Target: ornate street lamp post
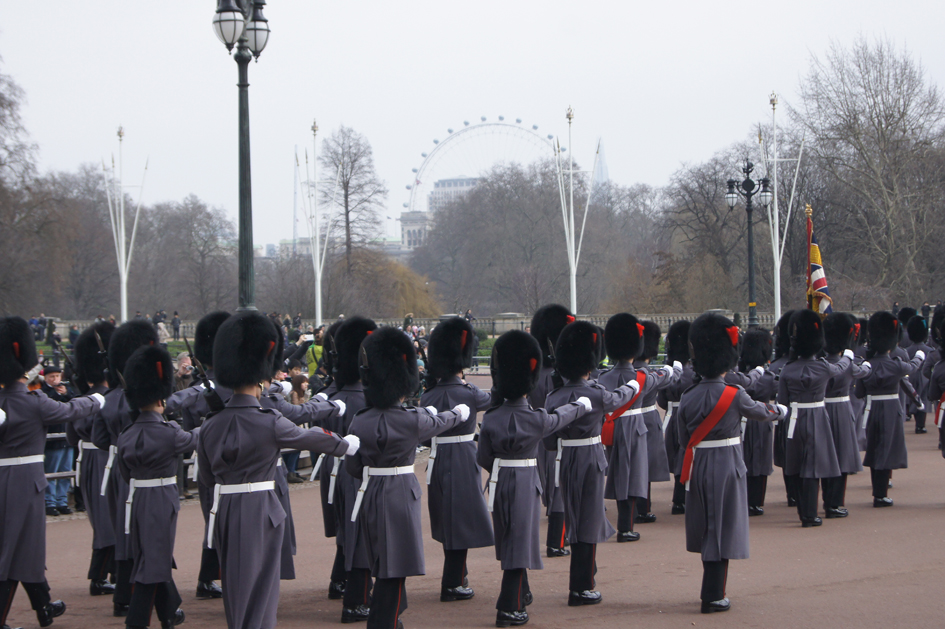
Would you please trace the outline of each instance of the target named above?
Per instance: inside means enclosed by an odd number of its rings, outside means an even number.
[[[749,177],[755,166],[746,158],[745,166],[742,170],[746,178],[740,183],[733,179],[727,181],[726,201],[733,210],[740,196],[745,198],[747,215],[748,267],[749,297],[749,317],[748,324],[751,329],[758,326],[757,308],[755,286],[755,276],[753,230],[753,197],[757,194],[759,198],[759,203],[766,209],[771,202],[773,194],[769,186],[769,178],[762,178],[758,184]]]

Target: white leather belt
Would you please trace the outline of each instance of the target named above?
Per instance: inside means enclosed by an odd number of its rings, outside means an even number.
[[[406,466],[388,467],[376,467],[364,466],[362,473],[362,483],[358,491],[351,518],[352,523],[356,521],[361,505],[362,501],[371,477],[378,476],[392,476],[403,475],[413,473],[413,465],[404,465]]]
[[[8,458],[0,459],[0,467],[16,466],[29,464],[40,463],[44,462],[44,454],[39,454],[37,455],[33,455],[21,457]]]
[[[555,487],[559,487],[560,469],[560,464],[562,457],[564,447],[575,447],[595,445],[601,443],[601,436],[581,439],[562,439],[560,437],[557,441],[558,447],[555,462]]]
[[[842,403],[850,401],[850,396],[848,395],[846,396],[825,398],[824,402],[828,404],[835,403]]]
[[[899,402],[900,398],[898,394],[885,394],[881,395],[866,395],[866,405],[864,411],[862,423],[862,428],[865,429],[871,410],[873,401],[888,401],[895,400]]]
[[[115,458],[117,454],[117,445],[110,445],[108,449],[109,453],[104,472],[101,486],[100,495],[105,496],[110,477],[111,472]]]
[[[741,444],[741,437],[734,437],[720,440],[702,441],[693,447],[696,449],[711,448],[718,448],[730,446],[736,446]]]
[[[193,456],[193,461],[191,467],[191,474],[190,474],[192,482],[197,482],[198,478],[199,466],[198,462],[199,458],[196,451]]]
[[[280,455],[277,459],[277,467],[283,467],[284,464],[281,456]]]
[[[662,432],[665,434],[670,420],[673,414],[675,408],[678,404],[677,402],[667,401],[667,407],[666,412],[663,419],[662,428]]]
[[[345,458],[345,456],[335,458],[330,476],[328,492],[328,498],[327,500],[328,504],[333,504],[333,502],[336,484],[336,479],[340,469],[341,465]]]
[[[741,417],[740,419],[741,429],[741,440],[744,441],[744,439],[747,427],[747,421],[748,421],[745,417]]]
[[[252,493],[266,491],[274,491],[275,487],[275,482],[271,480],[267,481],[222,485],[217,483],[214,487],[214,498],[208,522],[208,548],[213,548],[213,538],[216,514],[219,506],[220,496],[225,495]]]
[[[81,486],[81,472],[84,450],[99,450],[99,448],[92,443],[84,440],[79,440],[78,445],[78,452],[75,469],[74,484],[77,488]]]
[[[153,479],[130,479],[129,486],[129,492],[125,507],[125,534],[130,534],[130,523],[132,511],[133,498],[136,488],[145,488],[169,486],[177,484],[177,476]]]
[[[657,411],[658,409],[657,405],[651,405],[651,406],[640,408],[631,409],[623,414],[622,416],[641,415],[651,411]]]
[[[492,472],[489,481],[489,496],[488,509],[491,513],[493,510],[499,472],[500,468],[518,468],[533,467],[537,466],[537,459],[506,459],[496,458],[493,463]]]
[[[938,403],[937,407],[934,421],[934,425],[942,429],[943,421],[943,413],[945,413],[945,405]]]
[[[431,437],[431,450],[428,463],[426,481],[428,485],[431,483],[433,470],[437,452],[438,445],[460,443],[473,441],[476,438],[474,433],[464,435],[441,437]]]
[[[791,402],[791,415],[788,430],[787,438],[792,439],[794,434],[798,412],[801,409],[808,409],[821,408],[825,407],[825,403],[822,399],[821,401],[805,403],[795,402]]]
[[[326,456],[326,453],[321,453],[318,457],[313,467],[313,470],[310,476],[310,481],[314,481],[316,478]]]

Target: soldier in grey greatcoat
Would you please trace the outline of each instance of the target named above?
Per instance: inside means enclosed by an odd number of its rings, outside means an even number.
[[[865,424],[862,420],[864,414],[866,403],[865,397],[861,397],[857,391],[862,388],[862,380],[854,380],[851,386],[851,404],[856,427],[858,451],[864,452],[866,448],[866,437]],[[854,350],[855,357],[861,362],[867,358],[868,344],[868,320],[864,318],[857,318],[856,323],[858,324],[857,331],[856,346]],[[945,310],[941,310],[942,318],[945,319]]]
[[[466,565],[467,549],[492,546],[494,542],[491,520],[483,497],[481,470],[476,462],[477,447],[475,441],[477,412],[487,410],[492,404],[491,395],[462,380],[463,370],[472,366],[475,331],[470,323],[461,317],[453,317],[438,324],[431,334],[427,348],[427,388],[420,400],[421,406],[434,408],[441,413],[463,403],[470,408],[470,419],[453,429],[432,438],[427,473],[428,501],[432,538],[443,545],[444,561],[440,600],[445,602],[471,599],[475,592],[468,586]]]
[[[104,401],[101,394],[95,392],[89,397],[75,398],[67,403],[53,401],[40,391],[28,391],[26,374],[38,364],[34,338],[27,322],[18,316],[0,319],[0,406],[0,625],[6,626],[8,613],[18,584],[22,582],[41,627],[50,626],[54,618],[63,614],[66,606],[62,601],[51,601],[49,585],[46,580],[46,524],[44,494],[47,483],[43,466],[47,429],[50,425],[73,422],[88,417],[100,409]]]
[[[541,408],[533,409],[526,398],[539,381],[543,353],[535,338],[521,331],[513,330],[502,334],[493,347],[491,368],[494,390],[502,402],[484,414],[480,432],[477,461],[481,468],[490,470],[489,489],[489,508],[492,512],[496,556],[504,573],[497,605],[497,627],[519,626],[529,622],[526,608],[533,600],[528,584],[527,569],[542,569],[539,531],[542,484],[538,474],[536,457],[541,449],[541,441],[579,418],[591,408],[591,401],[584,397],[575,402],[561,406],[552,414]]]
[[[164,402],[174,391],[174,368],[170,354],[160,346],[142,346],[129,357],[123,373],[126,385],[126,400],[135,413],[134,422],[121,433],[118,441],[117,468],[130,489],[122,532],[129,537],[134,563],[131,579],[134,586],[126,623],[128,629],[142,629],[150,625],[151,611],[155,611],[163,629],[169,629],[184,622],[184,613],[180,608],[181,598],[171,574],[175,564],[173,556],[180,499],[176,477],[178,455],[195,447],[199,428],[187,433],[175,422],[163,418]]]
[[[677,427],[680,443],[686,444],[681,480],[687,481],[686,514],[686,547],[688,551],[701,553],[704,568],[701,596],[701,613],[725,612],[731,607],[725,591],[729,559],[748,559],[749,551],[746,471],[740,437],[742,416],[750,421],[773,421],[787,416],[785,407],[755,401],[740,387],[725,384],[723,375],[737,365],[739,340],[738,329],[731,321],[719,315],[705,314],[694,321],[690,329],[693,369],[698,374],[696,384],[684,393],[680,402]]]
[[[279,593],[282,548],[286,514],[275,492],[275,477],[281,448],[307,449],[315,453],[345,454],[356,449],[358,440],[352,437],[344,438],[320,428],[303,430],[274,410],[261,408],[259,398],[263,391],[260,383],[271,377],[278,336],[275,326],[269,319],[254,311],[245,311],[232,316],[220,326],[214,342],[213,360],[218,382],[234,391],[225,409],[207,418],[203,424],[197,446],[198,472],[204,485],[215,488],[209,530],[211,546],[219,556],[225,613],[229,629],[267,629],[275,627]]]
[[[929,382],[928,391],[929,407],[928,412],[933,414],[933,425],[938,427],[938,448],[943,451],[945,457],[945,450],[943,450],[943,438],[945,438],[945,430],[942,425],[942,418],[940,414],[940,410],[942,403],[942,389],[933,389],[932,379],[934,371],[941,359],[943,343],[942,336],[942,325],[945,321],[945,308],[937,307],[933,315],[929,328],[929,340],[933,348],[926,358],[921,368],[923,376]]]
[[[350,518],[357,522],[354,544],[369,558],[375,580],[373,597],[367,622],[368,629],[388,629],[398,627],[400,614],[407,608],[406,577],[425,574],[421,520],[421,487],[413,469],[417,446],[422,442],[450,430],[468,419],[471,410],[461,403],[452,410],[437,414],[431,409],[403,407],[404,399],[420,387],[417,359],[411,340],[402,332],[391,326],[375,330],[362,342],[359,362],[367,407],[353,418],[348,433],[360,439],[361,447],[356,454],[347,456],[344,463],[348,473],[362,481]]]
[[[891,351],[896,350],[900,324],[889,312],[877,312],[870,317],[868,328],[870,344],[867,356],[872,369],[870,374],[861,380],[862,388],[858,388],[857,395],[867,399],[863,421],[866,425],[867,443],[863,465],[871,468],[871,478],[875,508],[893,506],[893,501],[887,495],[891,470],[908,467],[908,460],[904,434],[904,411],[900,398],[900,384],[902,379],[918,370],[925,358],[924,353],[920,350],[908,361],[890,356]]]
[[[536,409],[544,408],[546,395],[562,384],[560,376],[555,372],[554,348],[562,330],[575,319],[568,309],[558,304],[551,304],[539,308],[534,314],[530,324],[530,332],[537,340],[542,353],[541,371],[537,384],[527,396],[531,407]],[[555,455],[541,447],[537,455],[538,470],[542,485],[542,502],[546,508],[548,523],[546,539],[546,553],[549,558],[568,556],[570,552],[565,547],[566,542],[564,510],[561,494],[554,485],[553,478]]]
[[[599,363],[598,344],[601,334],[596,326],[587,322],[579,321],[566,326],[559,337],[556,349],[556,368],[564,380],[563,386],[551,392],[546,399],[546,410],[552,412],[583,397],[590,400],[592,409],[579,419],[544,439],[544,447],[556,453],[555,482],[562,494],[565,512],[566,532],[571,548],[571,558],[568,606],[596,605],[602,601],[601,593],[595,590],[596,558],[597,544],[605,542],[616,532],[607,519],[604,508],[604,491],[607,461],[600,437],[605,413],[611,413],[629,402],[640,389],[635,379],[611,392],[598,382],[589,382],[590,374]]]
[[[906,414],[907,418],[911,415],[915,421],[915,434],[927,434],[926,421],[927,410],[930,405],[928,398],[928,379],[920,369],[907,378],[917,393],[920,403],[909,400],[907,405]],[[928,344],[929,335],[928,320],[920,315],[916,315],[909,320],[906,326],[906,332],[912,344],[906,350],[910,361],[917,351],[921,351],[927,356],[931,353],[932,349]]]
[[[132,411],[127,402],[121,379],[127,360],[134,351],[144,345],[158,345],[158,338],[154,326],[141,318],[123,323],[113,332],[108,347],[108,378],[109,390],[105,395],[105,405],[95,418],[92,428],[92,442],[100,450],[109,452],[99,493],[106,498],[115,534],[115,591],[113,597],[113,616],[126,617],[132,594],[131,575],[133,571],[133,555],[129,536],[124,533],[125,504],[128,496],[129,486],[117,469],[116,457],[119,434],[132,424]]]
[[[108,456],[108,451],[98,449],[92,441],[92,430],[98,412],[91,416],[66,425],[66,431],[69,442],[79,451],[76,466],[78,486],[85,489],[84,496],[88,520],[93,530],[92,553],[87,577],[90,581],[90,595],[114,595],[115,587],[109,580],[109,575],[115,572],[114,557],[115,533],[107,499],[100,491]],[[95,334],[99,335],[106,348],[115,329],[113,324],[104,321],[95,324],[82,332],[74,345],[75,362],[77,371],[75,378],[84,381],[89,388],[87,395],[98,393],[104,396],[107,391],[107,356],[100,351]]]
[[[785,458],[787,425],[780,422],[775,422],[773,452],[773,465],[781,467],[788,507],[797,507],[797,495],[796,478],[786,473]],[[795,311],[791,310],[784,313],[775,325],[774,334],[774,342],[775,348],[774,359],[770,364],[768,370],[778,379],[783,368],[790,359],[790,336],[789,325],[790,319]]]
[[[679,361],[683,366],[683,372],[676,382],[658,392],[657,403],[665,412],[662,423],[662,430],[669,467],[674,472],[674,485],[671,514],[676,515],[685,513],[685,487],[679,480],[679,469],[681,465],[681,451],[685,444],[679,444],[676,426],[675,412],[683,392],[692,385],[694,373],[691,367],[688,340],[690,321],[681,320],[673,323],[669,329],[665,340],[666,361],[669,365]]]

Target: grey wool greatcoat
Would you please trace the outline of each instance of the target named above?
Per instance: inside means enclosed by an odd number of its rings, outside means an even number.
[[[870,364],[860,365],[854,363],[851,370],[834,377],[829,381],[825,395],[827,411],[834,440],[840,470],[842,474],[855,474],[863,470],[858,442],[856,420],[851,399],[842,402],[839,398],[850,398],[853,381],[863,378],[870,373]],[[839,362],[840,354],[826,356],[826,361],[833,363]]]
[[[542,490],[542,503],[546,508],[546,516],[553,512],[563,513],[564,509],[561,493],[554,485],[554,463],[555,455],[540,447],[537,454],[538,468]],[[549,367],[542,367],[536,387],[527,396],[530,406],[535,409],[544,408],[547,395],[556,388],[555,381],[559,376],[553,377],[554,369]]]
[[[318,426],[324,426],[327,421],[339,415],[339,408],[317,396],[302,405],[295,405],[287,402],[281,394],[281,387],[276,385],[260,398],[261,408],[275,410],[297,425],[308,423]],[[294,520],[291,508],[287,476],[289,472],[280,459],[277,463],[278,470],[275,476],[276,493],[286,513],[285,530],[281,554],[282,558],[280,576],[283,581],[295,579],[294,561],[293,557],[297,551],[297,547]],[[311,454],[314,461],[317,458],[315,454]]]
[[[773,464],[784,469],[785,465],[786,434],[788,429],[787,422],[779,422],[775,422],[774,434],[773,457]],[[788,362],[788,357],[784,356],[770,363],[767,370],[779,380],[781,371]]]
[[[448,550],[457,550],[492,546],[494,542],[491,519],[483,496],[481,470],[476,462],[477,446],[475,440],[457,443],[437,445],[436,458],[429,461],[433,468],[428,487],[428,503],[432,537]],[[440,412],[452,409],[459,404],[466,404],[470,409],[469,419],[453,429],[441,434],[439,438],[474,434],[477,426],[477,411],[484,411],[492,405],[491,395],[455,376],[440,380],[434,388],[424,393],[420,401],[422,406],[433,406]]]
[[[743,460],[742,447],[737,444],[729,446],[694,449],[689,485],[686,495],[686,551],[701,553],[702,561],[719,561],[723,559],[745,559],[749,557],[749,534],[746,468]],[[722,378],[706,378],[685,392],[680,403],[677,429],[680,443],[688,444],[692,435],[715,407],[726,386]],[[740,437],[742,416],[751,421],[771,421],[782,419],[781,410],[775,405],[754,401],[740,386],[731,405],[721,419],[704,438],[704,442]]]
[[[134,561],[131,583],[160,583],[172,581],[173,556],[178,514],[180,508],[177,482],[165,486],[136,488],[133,494],[129,537]],[[175,477],[178,467],[177,456],[194,448],[197,440],[197,431],[187,433],[174,422],[167,422],[158,412],[143,412],[120,436],[118,442],[118,455],[115,464],[125,482]]]
[[[105,404],[94,420],[92,428],[93,443],[100,449],[106,452],[106,459],[111,446],[117,447],[120,433],[132,424],[131,416],[132,412],[126,400],[123,388],[116,388],[108,391],[105,395]],[[109,477],[105,495],[115,535],[115,546],[114,559],[118,561],[131,560],[133,556],[129,536],[124,533],[125,505],[129,489],[127,481],[119,474],[117,460],[114,460],[110,471],[102,475]],[[93,488],[89,490],[100,492],[101,488]]]
[[[945,362],[941,362],[938,360],[929,374],[929,396],[934,401],[928,412],[933,424],[940,410],[941,400],[945,392]],[[942,456],[945,457],[945,450],[942,450]],[[938,358],[937,351],[936,353],[936,360]]]
[[[692,386],[694,373],[690,364],[686,363],[683,368],[683,372],[677,381],[658,392],[657,403],[669,415],[669,419],[664,415],[663,422],[665,427],[663,433],[665,448],[670,469],[674,474],[678,475],[678,469],[681,464],[680,450],[684,447],[678,443],[678,432],[676,428],[676,419],[675,412],[683,392]],[[669,404],[673,404],[673,409],[670,415]]]
[[[634,404],[633,409],[652,408],[642,414],[647,430],[646,437],[647,444],[648,474],[649,482],[662,482],[670,480],[670,469],[662,431],[662,420],[656,406],[658,392],[678,381],[679,377],[670,367],[651,368],[645,361],[639,360],[633,362],[635,369],[647,371],[647,381],[640,396]]]
[[[220,496],[214,528],[210,533],[221,563],[223,595],[227,624],[230,629],[270,629],[275,626],[279,594],[281,554],[286,514],[274,490]],[[301,429],[276,411],[262,408],[256,396],[234,393],[224,410],[207,418],[203,425],[197,447],[200,479],[207,486],[252,483],[275,480],[281,447],[342,455],[347,449],[347,443],[337,435],[319,428]]]
[[[421,487],[415,473],[402,475],[370,477],[356,520],[355,538],[356,554],[365,552],[374,578],[389,579],[425,574],[421,520]],[[383,409],[368,407],[355,414],[348,432],[359,437],[361,444],[357,453],[345,459],[344,466],[353,477],[363,479],[363,472],[367,467],[386,468],[414,465],[417,447],[420,443],[453,428],[463,422],[459,412],[448,411],[433,415],[423,408],[398,407]]]
[[[751,422],[742,417],[742,438],[743,456],[748,476],[766,476],[773,474],[773,437],[774,427],[771,422]],[[748,373],[728,372],[725,378],[726,384],[735,384],[743,387],[754,401],[769,402],[777,396],[778,381],[770,371],[762,373],[753,370]]]
[[[921,411],[925,411],[930,412],[931,405],[928,402],[928,376],[925,375],[925,370],[921,367],[908,377],[909,382],[911,383],[922,403],[921,407],[915,404],[911,399],[907,400],[907,417]],[[913,343],[906,351],[910,360],[915,356],[916,352],[921,350],[927,357],[932,353],[932,349],[927,343]]]
[[[541,543],[539,532],[542,484],[536,467],[500,467],[496,483],[490,482],[490,491],[496,492],[492,514],[496,556],[503,570],[524,569],[543,569],[540,549]],[[499,406],[490,409],[483,415],[477,457],[478,465],[491,472],[495,459],[535,459],[542,447],[542,440],[570,424],[585,413],[584,405],[573,403],[558,407],[552,414],[542,409],[533,410],[524,397],[513,401],[506,400]]]
[[[79,484],[81,488],[88,518],[93,530],[92,548],[97,550],[115,545],[115,533],[107,498],[99,494],[108,456],[107,450],[80,448],[80,442],[92,445],[92,427],[100,411],[97,411],[90,416],[65,425],[69,443],[78,449],[81,460],[79,467]],[[88,390],[88,395],[96,393],[104,395],[108,390],[105,386],[97,385]]]
[[[42,462],[0,467],[0,580],[12,580],[30,583],[45,582],[46,540],[45,491],[47,483]],[[40,391],[28,391],[26,385],[19,381],[0,389],[0,407],[6,414],[6,420],[0,427],[0,459],[44,455],[48,426],[72,422],[89,416],[100,408],[98,402],[90,397],[75,398],[67,403],[53,401]]]
[[[830,478],[841,476],[833,435],[826,407],[791,409],[792,415],[796,413],[794,435],[790,437],[790,419],[785,422],[786,435],[785,472],[789,475],[798,475],[803,478]],[[796,403],[811,403],[823,401],[830,378],[849,372],[852,367],[852,359],[843,356],[835,364],[822,359],[798,359],[788,362],[780,372],[778,402],[786,406]]]
[[[569,544],[577,542],[595,544],[606,542],[616,531],[606,518],[604,507],[607,462],[604,447],[599,443],[570,447],[562,445],[561,451],[559,488],[562,492],[565,511],[566,533]],[[630,401],[634,394],[633,388],[621,387],[612,392],[599,383],[581,380],[566,382],[564,386],[547,395],[546,409],[551,412],[582,397],[587,397],[591,402],[592,408],[577,420],[543,440],[546,449],[557,452],[559,440],[586,439],[600,436],[605,414],[612,412]]]
[[[904,410],[901,400],[872,400],[866,424],[867,444],[863,465],[879,470],[908,468],[908,460],[904,434]],[[861,379],[862,389],[858,388],[857,394],[862,396],[891,395],[900,393],[900,380],[918,370],[922,362],[916,357],[907,361],[884,354],[876,356],[869,360],[872,369],[869,375]]]

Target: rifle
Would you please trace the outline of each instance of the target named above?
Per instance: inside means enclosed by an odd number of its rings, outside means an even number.
[[[57,352],[62,355],[66,363],[70,369],[70,382],[77,393],[83,392],[83,387],[80,387],[75,378],[79,375],[76,367],[68,353],[64,352],[60,344],[54,338],[50,338],[50,342],[53,348],[54,352]]]
[[[104,360],[106,365],[108,365],[107,356],[107,351],[97,330],[93,330],[99,349],[99,355]],[[126,386],[122,373],[116,369],[116,374],[122,388],[126,388]],[[106,367],[106,375],[108,371],[108,367]]]
[[[198,373],[198,379],[205,388],[203,395],[207,401],[212,412],[218,412],[224,409],[225,405],[219,395],[215,390],[201,362],[196,358],[185,335],[184,337],[185,345],[189,356]]]

